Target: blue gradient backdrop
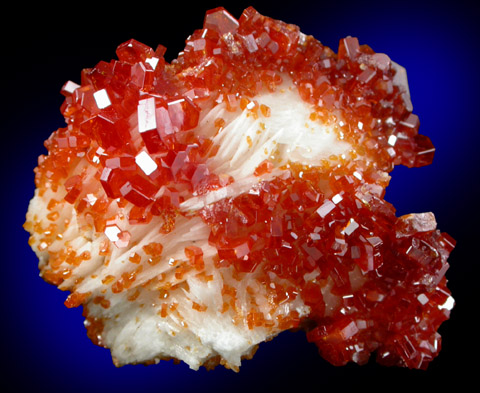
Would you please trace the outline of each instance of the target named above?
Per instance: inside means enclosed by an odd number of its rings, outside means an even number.
[[[193,5],[168,5],[170,13],[162,12],[160,2],[149,12],[148,1],[114,15],[108,11],[97,16],[97,4],[77,3],[54,18],[37,15],[34,25],[12,12],[13,24],[2,35],[1,65],[2,69],[1,117],[2,159],[1,212],[6,221],[2,231],[1,286],[1,358],[6,361],[0,368],[2,391],[15,391],[90,392],[231,391],[280,392],[290,390],[293,382],[299,391],[337,388],[341,391],[359,390],[374,384],[380,388],[390,386],[418,389],[440,387],[452,378],[460,387],[472,378],[471,363],[464,356],[478,345],[470,315],[477,286],[474,275],[478,261],[479,141],[479,28],[475,25],[479,15],[472,4],[461,1],[446,3],[405,0],[401,2],[267,2],[253,1],[234,3],[206,1]],[[81,69],[94,66],[97,62],[114,58],[117,45],[133,37],[153,47],[160,43],[167,47],[167,58],[171,60],[182,49],[187,35],[202,25],[204,11],[222,4],[237,18],[249,4],[265,15],[299,25],[304,33],[313,35],[336,51],[341,38],[351,34],[378,52],[383,52],[407,69],[414,109],[421,122],[420,132],[429,136],[437,149],[433,165],[420,169],[395,168],[386,198],[396,206],[399,215],[414,212],[434,211],[440,229],[451,234],[459,242],[450,259],[449,284],[457,303],[450,320],[442,325],[443,350],[427,371],[380,367],[372,361],[366,366],[333,367],[319,357],[315,347],[307,343],[303,333],[284,333],[271,342],[261,345],[254,359],[244,362],[239,375],[224,369],[192,371],[185,365],[165,361],[158,365],[114,367],[108,350],[94,346],[86,336],[80,309],[66,309],[63,304],[67,294],[45,283],[38,275],[37,260],[27,243],[28,237],[22,226],[29,201],[33,194],[33,171],[38,155],[44,153],[43,142],[51,132],[64,124],[59,110],[62,100],[59,90],[67,79],[79,82]]]

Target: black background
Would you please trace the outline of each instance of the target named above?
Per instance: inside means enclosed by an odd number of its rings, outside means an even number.
[[[400,388],[416,391],[444,388],[452,383],[461,390],[476,380],[474,362],[478,362],[477,282],[480,217],[478,212],[479,194],[479,45],[478,13],[473,4],[461,1],[446,3],[407,0],[402,2],[314,1],[282,3],[258,1],[174,3],[150,2],[79,2],[71,4],[39,5],[14,4],[10,11],[4,13],[0,46],[1,71],[0,82],[2,152],[0,178],[1,211],[5,219],[0,241],[4,251],[0,262],[1,344],[0,390],[14,392],[27,387],[32,391],[104,392],[185,391],[199,392],[216,391],[324,391],[331,389],[348,392],[368,388],[375,391]],[[154,48],[160,43],[167,47],[166,59],[171,61],[183,47],[186,37],[202,25],[205,11],[221,5],[238,18],[247,6],[252,5],[262,14],[298,25],[304,33],[313,35],[336,52],[340,38],[351,35],[406,67],[415,111],[420,116],[420,132],[430,137],[437,149],[433,165],[417,169],[395,168],[386,198],[396,206],[399,215],[414,212],[434,211],[440,229],[451,235],[459,242],[450,259],[449,286],[456,301],[450,320],[442,324],[443,350],[426,371],[381,367],[373,361],[364,366],[333,367],[320,358],[314,345],[307,343],[303,333],[284,333],[271,342],[262,344],[254,358],[244,362],[238,375],[225,369],[191,371],[186,365],[162,361],[159,365],[114,367],[108,350],[95,347],[86,336],[80,309],[67,309],[62,305],[67,295],[38,278],[37,260],[27,243],[28,235],[22,228],[29,200],[34,195],[33,172],[38,155],[45,153],[43,142],[53,131],[64,124],[59,108],[63,100],[59,90],[67,79],[79,83],[81,69],[115,58],[115,47],[132,37]]]

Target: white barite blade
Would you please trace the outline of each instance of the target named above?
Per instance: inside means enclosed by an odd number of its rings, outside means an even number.
[[[107,213],[117,217],[98,234],[87,217],[77,217],[74,207],[63,200],[62,190],[49,190],[43,194],[37,193],[32,201],[29,213],[30,220],[47,227],[52,222],[47,206],[50,200],[59,200],[57,221],[64,226],[63,235],[48,246],[50,252],[73,249],[78,253],[88,252],[91,258],[74,267],[63,261],[66,274],[60,288],[90,295],[84,306],[88,312],[87,327],[94,320],[102,321],[101,343],[110,348],[116,365],[154,361],[167,358],[177,358],[196,370],[203,364],[218,362],[237,370],[243,358],[252,356],[258,344],[268,340],[283,331],[278,322],[295,310],[300,317],[308,315],[310,311],[299,295],[295,296],[272,308],[268,286],[260,285],[255,275],[262,267],[238,280],[233,266],[218,268],[213,261],[218,251],[209,244],[210,228],[199,218],[177,217],[174,230],[166,234],[159,231],[164,219],[155,216],[148,224],[130,226],[127,219],[131,206],[112,202]],[[187,197],[180,206],[183,212],[193,212],[226,198],[234,198],[253,189],[261,181],[289,175],[284,166],[292,162],[316,167],[333,155],[347,155],[353,147],[339,137],[337,118],[327,125],[311,116],[315,109],[303,101],[289,77],[285,75],[283,84],[274,92],[268,92],[255,97],[244,110],[228,112],[224,103],[217,104],[202,116],[196,132],[213,138],[213,145],[218,145],[218,153],[206,161],[209,172],[234,177],[234,183],[202,195]],[[140,100],[138,111],[139,132],[151,130],[155,125],[153,99]],[[148,176],[159,167],[150,153],[142,151],[135,158],[136,165]],[[190,246],[201,248],[204,265],[200,270],[191,269],[184,250]],[[148,259],[144,247],[152,244],[162,244],[162,255],[138,266],[133,255]],[[249,326],[247,318],[253,304],[267,322],[265,326]],[[85,184],[93,184],[96,172],[94,167],[85,169],[81,164],[73,173],[85,173]],[[112,283],[135,276],[133,283],[123,291],[112,290]],[[255,175],[256,168],[266,159],[273,163],[273,170],[260,176]],[[92,206],[104,196],[101,187],[88,193],[87,203]],[[325,294],[327,313],[338,305],[338,298]],[[220,117],[226,122],[216,135],[212,135],[212,125]],[[44,264],[48,254],[41,244],[33,246]],[[100,106],[107,104],[105,95],[99,91],[96,98]],[[102,251],[107,241],[111,241],[108,257]],[[272,273],[272,282],[282,282]],[[128,241],[119,241],[126,232]],[[230,295],[224,293],[228,286]]]
[[[413,109],[413,105],[411,101],[409,86],[408,82],[406,69],[402,66],[392,61],[391,63],[393,68],[395,69],[396,73],[393,79],[393,84],[397,86],[401,89],[402,93],[402,97],[404,101],[405,105],[407,111],[411,112]]]
[[[338,130],[340,119],[332,119],[331,124],[324,124],[310,115],[316,111],[313,107],[301,99],[297,89],[289,77],[284,75],[284,83],[272,93],[268,92],[254,97],[257,107],[263,105],[268,108],[269,115],[265,116],[258,109],[255,116],[247,107],[244,111],[238,110],[235,117],[230,116],[229,122],[213,139],[214,144],[219,146],[218,153],[208,161],[209,168],[218,173],[226,173],[238,180],[252,175],[257,167],[265,160],[270,160],[277,168],[291,161],[304,165],[319,166],[322,160],[328,159],[333,155],[339,156],[348,154],[352,148],[349,143],[340,139]],[[226,113],[219,108],[216,108],[215,113]]]

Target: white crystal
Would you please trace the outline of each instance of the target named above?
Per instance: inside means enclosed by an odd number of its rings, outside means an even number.
[[[99,109],[103,109],[111,105],[111,102],[107,93],[106,89],[102,89],[93,93],[94,98],[97,106]]]
[[[154,172],[157,168],[158,167],[156,163],[150,156],[147,152],[143,151],[142,150],[135,158],[135,162],[146,175],[149,175]]]

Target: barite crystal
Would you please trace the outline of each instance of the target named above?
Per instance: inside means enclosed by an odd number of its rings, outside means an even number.
[[[192,32],[182,53],[170,64],[164,60],[165,47],[155,49],[133,39],[117,47],[117,58],[82,71],[80,84],[69,81],[60,89],[65,98],[61,108],[67,125],[55,131],[45,143],[49,154],[40,156],[35,173],[36,191],[28,210],[25,228],[31,235],[29,243],[39,257],[41,277],[70,294],[65,302],[67,307],[83,306],[87,333],[94,343],[110,349],[116,365],[154,362],[175,357],[194,369],[221,364],[238,371],[242,358],[252,357],[258,344],[288,329],[303,328],[309,341],[316,344],[321,355],[333,365],[365,364],[374,352],[380,364],[425,369],[440,351],[439,325],[447,319],[455,303],[446,285],[447,260],[456,243],[448,234],[438,231],[433,213],[411,214],[399,217],[384,197],[394,165],[413,167],[431,164],[435,150],[429,138],[418,133],[420,119],[413,113],[405,69],[352,37],[341,39],[337,54],[312,37],[302,34],[297,26],[265,17],[250,6],[237,20],[222,7],[207,11],[203,28]]]

